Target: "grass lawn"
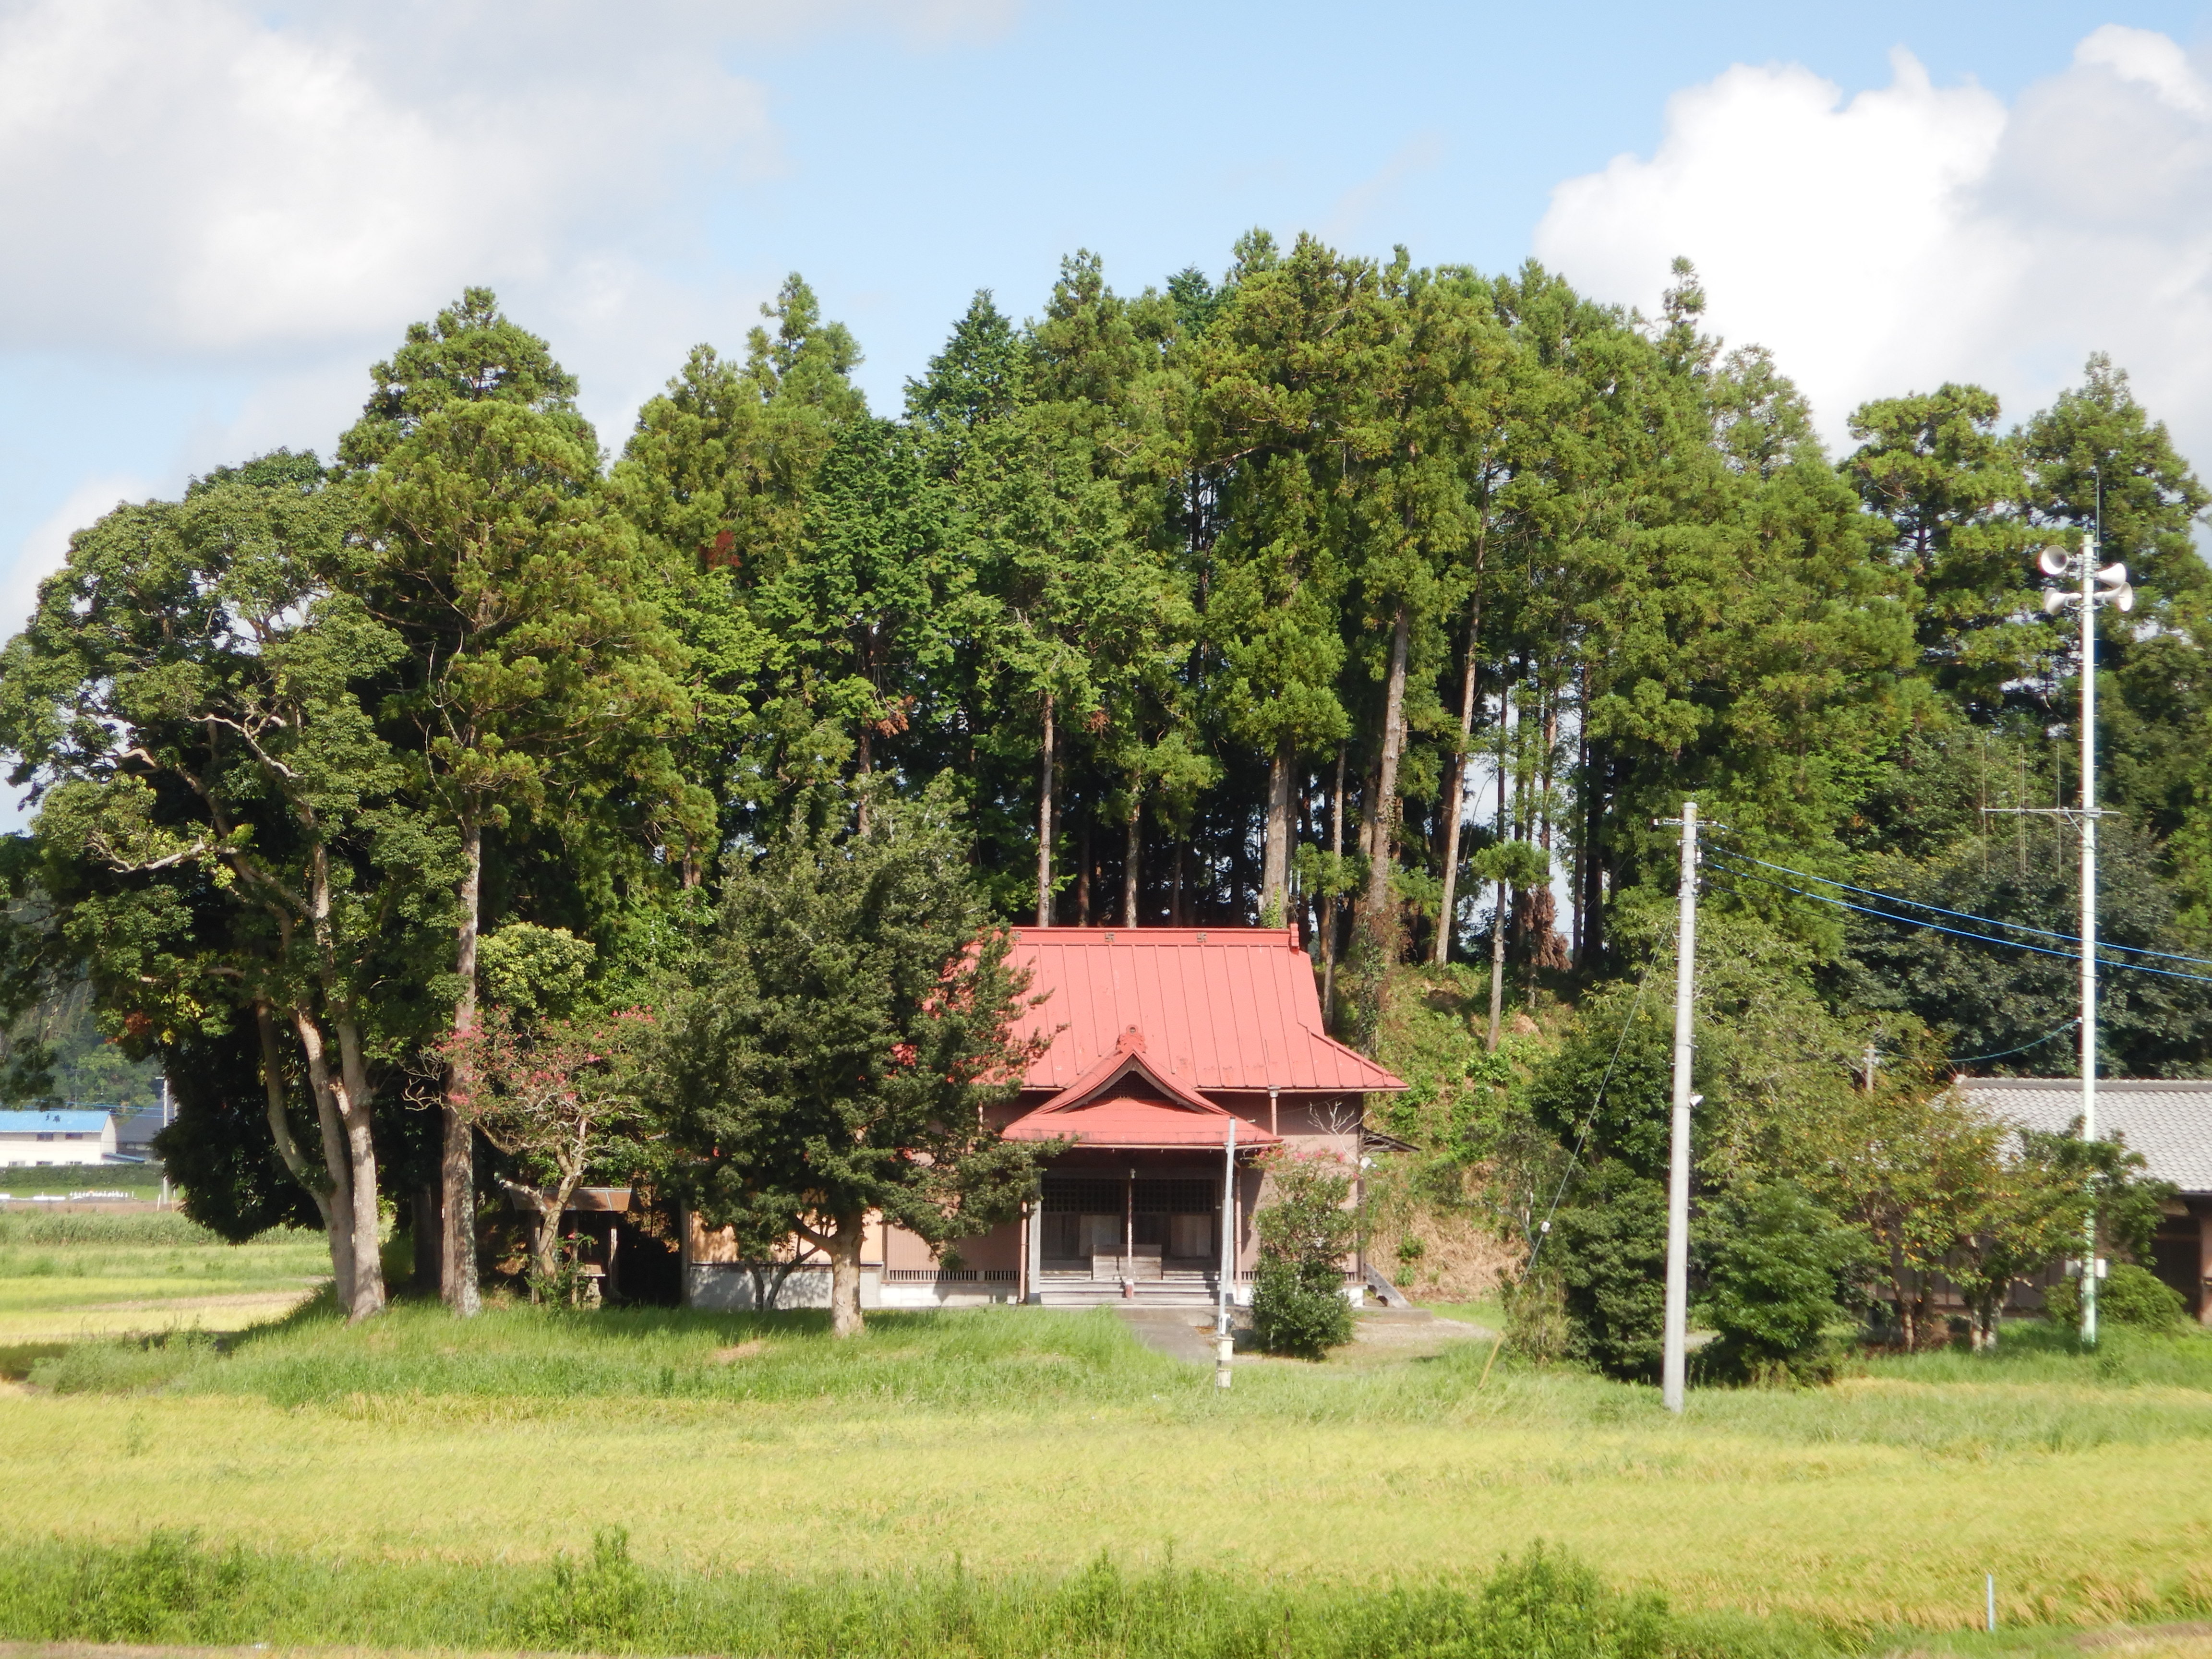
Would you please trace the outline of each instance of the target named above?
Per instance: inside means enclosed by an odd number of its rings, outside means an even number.
[[[495,1309],[467,1326],[421,1305],[348,1330],[319,1304],[222,1343],[183,1331],[147,1342],[81,1341],[38,1358],[0,1403],[0,1477],[13,1538],[138,1548],[156,1528],[184,1528],[278,1559],[394,1573],[536,1572],[619,1522],[635,1571],[690,1583],[751,1573],[799,1583],[841,1574],[935,1574],[1054,1583],[1106,1555],[1133,1575],[1194,1567],[1297,1595],[1472,1580],[1537,1540],[1565,1547],[1625,1591],[1659,1591],[1676,1610],[1778,1616],[1886,1652],[1904,1627],[1962,1652],[2039,1650],[2063,1628],[2212,1614],[2212,1337],[2118,1333],[2094,1356],[2039,1328],[2010,1333],[1999,1353],[1871,1361],[1825,1390],[1697,1392],[1679,1422],[1645,1389],[1501,1365],[1480,1385],[1487,1342],[1319,1366],[1240,1365],[1233,1389],[1135,1344],[1114,1313],[1006,1309],[872,1316],[862,1339],[836,1344],[815,1316]],[[181,1243],[40,1245],[0,1234],[0,1319],[68,1311],[57,1284],[112,1300],[158,1301],[148,1285],[270,1285],[313,1272],[313,1236],[241,1247]],[[1980,1617],[1984,1571],[1997,1573],[2001,1622],[2044,1632],[1951,1642]]]

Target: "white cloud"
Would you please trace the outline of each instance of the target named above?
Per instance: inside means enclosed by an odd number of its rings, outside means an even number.
[[[1836,86],[1796,65],[1738,66],[1670,100],[1658,149],[1560,185],[1534,238],[1538,256],[1598,296],[1654,308],[1672,255],[1694,258],[1711,296],[1710,325],[1735,341],[1766,343],[1813,399],[1826,435],[1840,444],[1849,411],[1864,399],[1968,379],[1997,390],[2013,416],[2025,416],[2076,379],[2087,353],[2105,349],[2132,373],[2138,393],[2209,471],[2212,465],[2212,91],[2190,55],[2166,35],[2109,25],[2084,39],[2068,68],[2026,90],[2011,106],[1976,84],[1936,88],[1909,52],[1893,54],[1892,84],[1846,99]]]
[[[56,508],[23,536],[11,560],[0,573],[0,639],[20,632],[36,608],[38,586],[45,578],[62,568],[67,557],[70,536],[125,501],[146,499],[151,492],[143,480],[127,476],[88,477],[75,486]]]
[[[226,0],[32,0],[0,11],[0,345],[226,354],[278,350],[391,329],[471,280],[545,282],[581,247],[610,242],[651,219],[676,175],[759,160],[771,137],[760,88],[720,69],[712,52],[682,52],[664,40],[514,75],[460,29],[408,41],[404,6],[373,33],[341,15],[283,27]]]

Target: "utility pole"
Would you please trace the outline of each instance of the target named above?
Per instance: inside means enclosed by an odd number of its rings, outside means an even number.
[[[2075,578],[2075,592],[2053,586],[2045,594],[2045,611],[2052,615],[2070,603],[2077,607],[2080,629],[2081,678],[2081,805],[2075,815],[2080,833],[2081,1084],[2082,1134],[2085,1145],[2096,1142],[2097,995],[2096,828],[2100,814],[2095,798],[2095,609],[2100,599],[2124,612],[2132,609],[2134,596],[2124,563],[2098,568],[2099,543],[2094,532],[2082,532],[2078,558],[2069,557],[2062,546],[2047,547],[2039,557],[2039,567],[2047,576]],[[2094,1346],[2098,1339],[2097,1290],[2097,1221],[2094,1176],[2085,1224],[2080,1298],[2081,1339],[2085,1346]]]
[[[1233,1340],[1231,1326],[1232,1290],[1237,1259],[1235,1184],[1237,1117],[1231,1114],[1226,1126],[1221,1219],[1222,1234],[1215,1332],[1217,1389],[1231,1388]]]
[[[1696,909],[1698,856],[1697,804],[1688,800],[1678,821],[1681,830],[1676,988],[1662,1371],[1662,1399],[1667,1410],[1680,1414],[1685,1404],[1689,1194],[1691,1167],[1691,1113],[1697,1098],[1692,1092]]]

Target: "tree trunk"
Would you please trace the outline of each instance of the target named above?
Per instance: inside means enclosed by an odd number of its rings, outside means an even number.
[[[1036,927],[1044,927],[1051,925],[1054,746],[1054,708],[1053,696],[1048,692],[1043,699],[1038,838]]]
[[[1503,994],[1506,952],[1507,927],[1510,908],[1510,884],[1500,880],[1497,884],[1497,907],[1493,919],[1489,991],[1487,1049],[1494,1054],[1500,1042]]]
[[[349,1317],[358,1321],[381,1310],[387,1302],[380,1249],[379,1184],[373,1130],[373,1114],[364,1055],[356,1022],[342,1015],[333,1019],[340,1060],[339,1115],[348,1156],[355,1256],[354,1292]]]
[[[858,835],[866,836],[871,826],[870,796],[866,786],[872,774],[872,751],[870,733],[864,721],[857,737],[857,782],[861,786],[857,792],[855,829]]]
[[[1605,950],[1604,874],[1599,836],[1603,808],[1604,752],[1600,744],[1589,744],[1589,760],[1583,774],[1583,822],[1581,857],[1584,878],[1579,910],[1583,956],[1577,966],[1586,975],[1595,969]]]
[[[1082,815],[1078,848],[1079,868],[1077,874],[1075,900],[1077,927],[1088,927],[1091,922],[1092,854],[1091,820],[1095,813],[1095,806]]]
[[[354,1293],[354,1249],[350,1206],[334,1203],[333,1183],[327,1178],[319,1182],[309,1170],[291,1130],[273,1016],[267,1003],[256,1002],[255,1013],[262,1059],[267,1117],[279,1156],[291,1175],[312,1198],[323,1221],[332,1264],[335,1296],[339,1308],[350,1310]]]
[[[1322,920],[1324,962],[1322,1000],[1325,1026],[1334,1030],[1334,976],[1337,951],[1338,896],[1333,891],[1324,899]],[[1340,742],[1336,763],[1331,828],[1331,851],[1337,879],[1340,881],[1346,806],[1346,744]]]
[[[442,1115],[441,1179],[444,1217],[441,1291],[447,1305],[459,1316],[473,1316],[481,1308],[475,1232],[473,1133],[461,1104],[472,1091],[474,1080],[463,1062],[449,1065]],[[461,844],[463,871],[459,892],[460,915],[457,932],[457,973],[459,990],[453,1023],[456,1036],[472,1033],[477,1022],[477,962],[480,914],[483,848],[481,824],[471,812],[463,814]]]
[[[1496,885],[1496,908],[1493,915],[1489,1008],[1488,1049],[1494,1053],[1500,1041],[1504,977],[1510,913],[1510,884],[1501,880]],[[1511,729],[1511,688],[1510,684],[1502,689],[1498,725],[1496,838],[1500,844],[1508,839],[1510,824],[1509,815],[1509,740]]]
[[[1575,836],[1571,880],[1571,963],[1577,973],[1588,968],[1585,925],[1586,884],[1589,860],[1587,831]],[[1581,671],[1577,702],[1577,754],[1575,775],[1579,787],[1587,790],[1589,778],[1589,749],[1587,729],[1588,710],[1588,671],[1586,664]]]
[[[414,1256],[410,1286],[416,1295],[437,1295],[441,1287],[440,1265],[442,1241],[442,1215],[440,1185],[435,1181],[416,1187],[411,1200],[411,1241]]]
[[[1446,831],[1442,876],[1442,892],[1432,960],[1437,966],[1446,965],[1455,928],[1454,913],[1466,773],[1468,762],[1468,748],[1477,696],[1480,635],[1480,598],[1479,591],[1471,608],[1469,637],[1463,676],[1459,747],[1445,779],[1444,811]]]
[[[1140,798],[1133,795],[1127,822],[1123,880],[1123,927],[1130,928],[1137,927],[1139,900],[1140,843],[1142,805]]]
[[[861,1334],[865,1325],[860,1302],[860,1260],[865,1220],[863,1212],[855,1212],[838,1216],[829,1246],[831,1266],[830,1321],[832,1335],[842,1339]]]
[[[331,1209],[334,1224],[348,1231],[351,1271],[343,1305],[349,1322],[369,1316],[382,1309],[385,1300],[379,1251],[375,1158],[366,1131],[366,1112],[354,1109],[347,1100],[344,1080],[331,1075],[325,1036],[317,1021],[296,1006],[291,1012],[295,1030],[304,1051],[311,1091],[314,1097],[326,1168],[331,1177]]]
[[[1403,720],[1410,624],[1409,607],[1401,600],[1394,620],[1385,701],[1382,753],[1376,776],[1376,795],[1372,811],[1372,847],[1366,902],[1371,926],[1381,924],[1392,901],[1389,889],[1395,862],[1396,793],[1404,739]]]
[[[1287,896],[1291,835],[1291,788],[1296,752],[1287,738],[1278,744],[1270,763],[1261,904],[1262,926],[1283,926],[1288,909]]]

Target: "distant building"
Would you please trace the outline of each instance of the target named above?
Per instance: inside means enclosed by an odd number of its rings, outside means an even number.
[[[2199,1321],[2212,1325],[2212,1081],[2097,1079],[2099,1137],[2119,1136],[2129,1149],[2144,1156],[2149,1176],[2179,1188],[2154,1237],[2153,1269],[2162,1280],[2181,1293]],[[2081,1109],[2079,1079],[1960,1078],[1954,1086],[1969,1103],[1993,1116],[2033,1130],[2062,1133],[2075,1128]]]
[[[0,1111],[0,1167],[98,1165],[115,1160],[118,1148],[113,1115],[99,1109],[27,1110]]]
[[[154,1158],[151,1143],[165,1125],[162,1109],[157,1105],[128,1111],[118,1110],[115,1115],[117,1127],[117,1150],[125,1158],[143,1160]]]

